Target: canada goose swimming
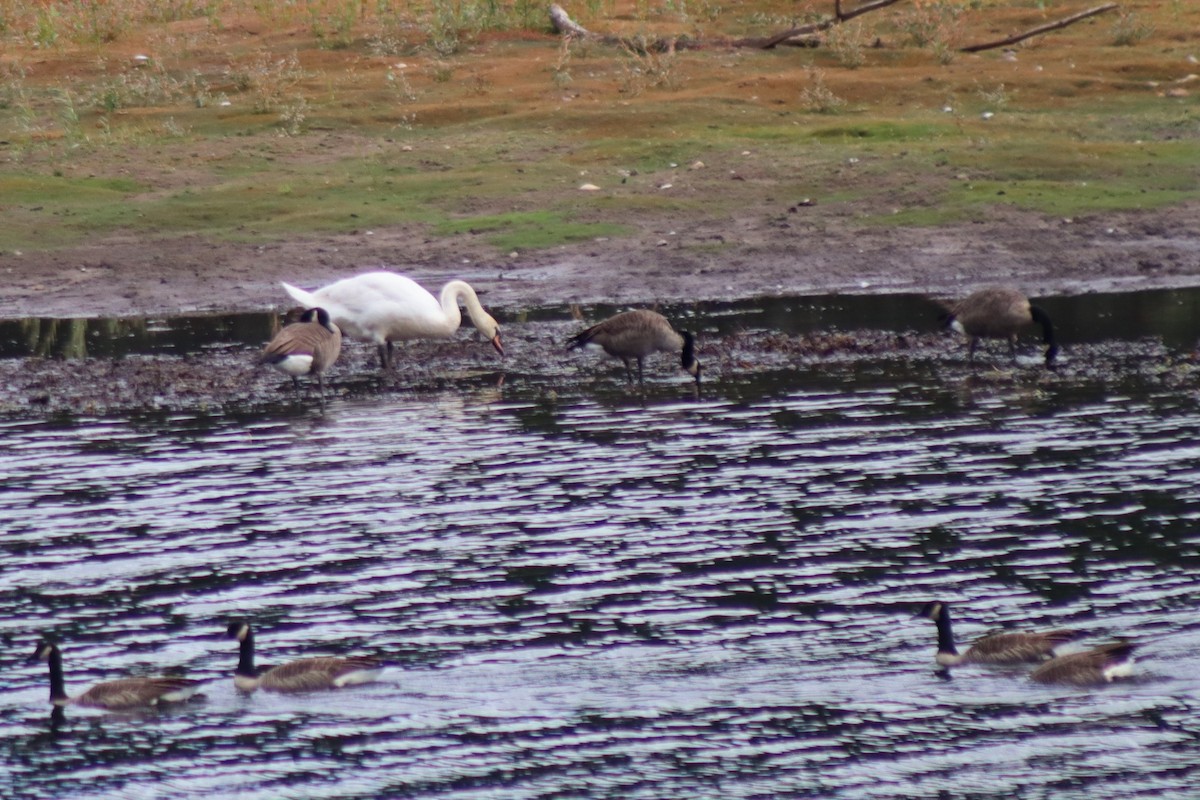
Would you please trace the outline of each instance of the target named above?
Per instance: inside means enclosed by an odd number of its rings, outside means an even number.
[[[277,692],[299,692],[339,688],[374,681],[384,669],[377,659],[366,657],[314,657],[298,659],[278,666],[256,668],[254,662],[254,636],[249,623],[239,620],[229,622],[227,631],[230,638],[236,638],[240,644],[239,662],[235,672],[234,683],[238,689],[249,692],[259,688]]]
[[[336,361],[340,353],[342,337],[340,329],[331,322],[330,315],[324,308],[309,308],[302,314],[298,322],[286,326],[265,346],[260,358],[260,363],[267,364],[292,377],[293,384],[298,390],[299,376],[307,374],[316,376],[321,393],[324,394],[323,372]]]
[[[38,644],[28,662],[45,661],[49,666],[50,688],[50,701],[56,708],[71,705],[117,710],[144,708],[184,701],[195,695],[201,685],[201,681],[170,677],[138,677],[119,679],[96,684],[80,694],[73,697],[66,695],[61,652],[56,644],[43,639]]]
[[[700,383],[702,367],[694,355],[695,344],[693,335],[686,331],[676,332],[664,316],[653,311],[641,309],[619,313],[571,337],[567,350],[593,345],[602,347],[609,355],[621,358],[624,363],[628,381],[632,384],[633,378],[630,361],[636,359],[639,383],[644,383],[643,370],[643,359],[656,352],[681,353],[681,366]]]
[[[1136,647],[1133,643],[1121,641],[1108,644],[1087,651],[1059,656],[1036,668],[1029,676],[1033,680],[1042,683],[1066,684],[1083,687],[1104,685],[1118,678],[1129,677],[1132,673],[1133,659],[1132,654]]]
[[[966,663],[1007,664],[1038,663],[1054,657],[1054,648],[1081,636],[1080,632],[1066,629],[1038,632],[1026,632],[996,633],[977,640],[963,653],[958,653],[952,631],[948,605],[943,602],[934,601],[926,604],[918,614],[936,622],[938,633],[938,647],[935,660],[940,666],[948,667]]]
[[[952,306],[941,318],[945,325],[970,337],[969,359],[973,359],[980,338],[996,338],[1009,340],[1010,351],[1015,357],[1017,332],[1024,327],[1037,322],[1042,328],[1044,342],[1047,346],[1045,362],[1048,367],[1053,365],[1059,349],[1051,320],[1044,310],[1031,304],[1024,294],[1014,288],[1002,287],[993,287],[976,291]]]
[[[394,342],[415,339],[452,337],[461,324],[460,300],[464,303],[472,323],[492,344],[498,353],[503,356],[498,323],[484,310],[471,286],[462,280],[449,281],[441,291],[440,300],[406,276],[385,271],[377,271],[346,278],[310,293],[286,283],[281,284],[290,296],[306,307],[320,306],[328,310],[333,320],[349,336],[377,343],[382,368],[391,369]]]

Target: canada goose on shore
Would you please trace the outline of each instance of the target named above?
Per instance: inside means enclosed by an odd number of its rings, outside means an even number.
[[[1081,636],[1081,632],[1067,629],[1054,630],[1043,632],[1003,632],[990,635],[977,640],[964,652],[960,654],[956,647],[947,603],[936,601],[925,604],[918,615],[932,620],[936,623],[938,632],[938,647],[934,661],[941,666],[947,667],[968,663],[1007,665],[1042,662],[1054,657],[1054,648]]]
[[[29,662],[43,661],[49,664],[50,692],[50,702],[57,708],[69,705],[74,705],[112,710],[125,710],[154,707],[163,704],[183,702],[195,695],[201,685],[201,681],[170,677],[136,677],[113,680],[96,684],[73,698],[66,693],[61,653],[57,645],[43,638],[38,644]]]
[[[236,688],[249,692],[260,688],[268,691],[283,692],[299,692],[332,689],[374,681],[384,669],[377,659],[366,657],[314,657],[298,659],[278,666],[256,668],[254,662],[254,635],[250,626],[246,621],[234,620],[229,623],[227,630],[229,637],[239,640],[240,646],[239,659],[234,678]]]
[[[1073,685],[1083,687],[1104,685],[1118,678],[1129,677],[1132,673],[1133,660],[1132,653],[1138,645],[1124,641],[1107,644],[1087,651],[1059,656],[1043,664],[1030,673],[1030,678],[1036,682]]]
[[[473,288],[462,280],[451,280],[441,289],[440,300],[409,278],[392,272],[376,271],[344,279],[312,292],[305,291],[287,283],[281,284],[290,296],[305,307],[319,306],[327,309],[333,320],[348,336],[377,344],[382,369],[392,369],[394,342],[416,339],[453,337],[462,320],[459,302],[464,303],[471,321],[500,355],[504,355],[498,324],[483,308]]]
[[[1053,325],[1045,310],[1031,304],[1025,295],[1015,288],[1003,287],[994,287],[978,290],[951,306],[941,318],[946,326],[969,337],[969,361],[973,359],[980,338],[1008,339],[1011,353],[1015,359],[1017,332],[1024,327],[1036,323],[1042,327],[1044,342],[1047,346],[1045,362],[1048,367],[1052,367],[1059,350],[1055,337]]]
[[[324,395],[323,372],[336,361],[340,353],[342,337],[340,329],[332,322],[329,314],[324,308],[309,308],[302,314],[298,322],[286,326],[276,334],[263,350],[259,360],[260,364],[268,364],[292,378],[294,388],[299,389],[299,375],[316,375],[321,394]]]
[[[676,332],[666,318],[654,311],[640,309],[619,313],[573,336],[569,341],[568,350],[593,345],[601,347],[607,354],[623,359],[628,381],[633,382],[631,359],[636,359],[639,384],[644,384],[643,360],[655,352],[680,353],[682,368],[694,377],[697,385],[700,381],[702,368],[694,356],[695,346],[693,335],[686,331]]]

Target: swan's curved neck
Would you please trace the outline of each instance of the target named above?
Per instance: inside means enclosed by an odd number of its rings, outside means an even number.
[[[472,287],[464,281],[454,280],[447,283],[442,290],[440,300],[443,311],[448,321],[452,323],[453,329],[457,329],[461,322],[461,314],[459,306],[460,299],[465,306],[469,317],[476,328],[491,336],[490,332],[486,331],[485,321],[488,317]]]

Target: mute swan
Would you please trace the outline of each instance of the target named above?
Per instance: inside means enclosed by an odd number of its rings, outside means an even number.
[[[973,360],[979,338],[1008,339],[1011,353],[1015,356],[1017,332],[1023,327],[1035,323],[1042,327],[1044,343],[1048,346],[1045,355],[1045,364],[1052,368],[1059,348],[1056,342],[1052,322],[1044,310],[1031,304],[1024,294],[1017,289],[1006,287],[993,287],[976,291],[952,306],[941,318],[945,325],[970,337],[969,359]]]
[[[1133,659],[1132,654],[1137,645],[1122,641],[1103,645],[1088,651],[1060,656],[1049,661],[1035,669],[1029,677],[1036,682],[1074,685],[1082,687],[1100,686],[1119,678],[1129,677],[1132,673]]]
[[[333,320],[349,336],[377,343],[383,369],[392,368],[393,342],[412,339],[453,337],[461,322],[460,300],[464,303],[471,321],[503,357],[498,323],[484,310],[471,286],[462,280],[451,281],[442,288],[439,301],[429,292],[407,277],[386,271],[376,271],[344,279],[310,293],[286,283],[281,284],[291,297],[307,308],[320,306],[328,310]]]
[[[367,657],[314,657],[298,659],[275,667],[254,668],[254,636],[249,623],[239,620],[229,622],[227,634],[240,642],[239,660],[234,679],[235,686],[242,691],[252,691],[259,688],[270,691],[294,692],[330,689],[371,682],[379,676],[383,668],[378,660]]]
[[[1042,632],[1017,632],[992,634],[977,640],[961,655],[956,648],[951,626],[948,604],[940,602],[932,602],[925,605],[918,615],[931,619],[937,624],[938,636],[938,648],[935,660],[940,666],[946,667],[968,663],[1013,664],[1042,662],[1053,657],[1055,648],[1082,635],[1079,631],[1065,629]]]
[[[68,705],[75,705],[115,710],[147,707],[186,700],[196,693],[201,685],[200,681],[169,677],[143,677],[119,679],[96,684],[74,698],[67,695],[65,688],[61,652],[56,644],[42,639],[29,661],[46,661],[49,666],[50,688],[50,702],[58,708]]]
[[[633,381],[630,359],[636,359],[639,383],[644,383],[643,372],[643,359],[656,352],[681,353],[681,366],[700,382],[701,366],[694,356],[694,338],[690,332],[676,332],[665,318],[656,312],[648,310],[632,310],[617,314],[573,336],[568,345],[568,350],[593,345],[601,346],[608,354],[623,359],[629,383]]]
[[[298,391],[299,376],[307,374],[316,376],[323,397],[323,372],[336,361],[340,353],[342,336],[340,329],[331,322],[329,313],[325,309],[318,307],[305,310],[298,322],[285,326],[264,348],[258,363],[267,364],[292,377],[293,385]]]

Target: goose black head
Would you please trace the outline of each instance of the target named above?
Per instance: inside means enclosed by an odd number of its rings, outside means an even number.
[[[681,364],[684,370],[693,375],[697,384],[699,384],[701,380],[702,367],[700,363],[695,357],[695,340],[693,334],[687,331],[680,332],[684,342],[681,354]]]
[[[304,311],[300,318],[300,322],[305,323],[317,322],[323,327],[332,331],[331,317],[328,312],[324,308],[314,307]]]
[[[243,620],[237,619],[229,621],[227,628],[227,637],[243,641],[250,635],[251,631],[249,624]]]
[[[40,661],[45,662],[50,661],[54,654],[58,649],[56,644],[48,639],[44,638],[38,642],[34,652],[27,660],[27,664]]]
[[[936,621],[944,614],[944,603],[937,601],[933,601],[925,604],[916,615],[916,616],[930,619]]]

